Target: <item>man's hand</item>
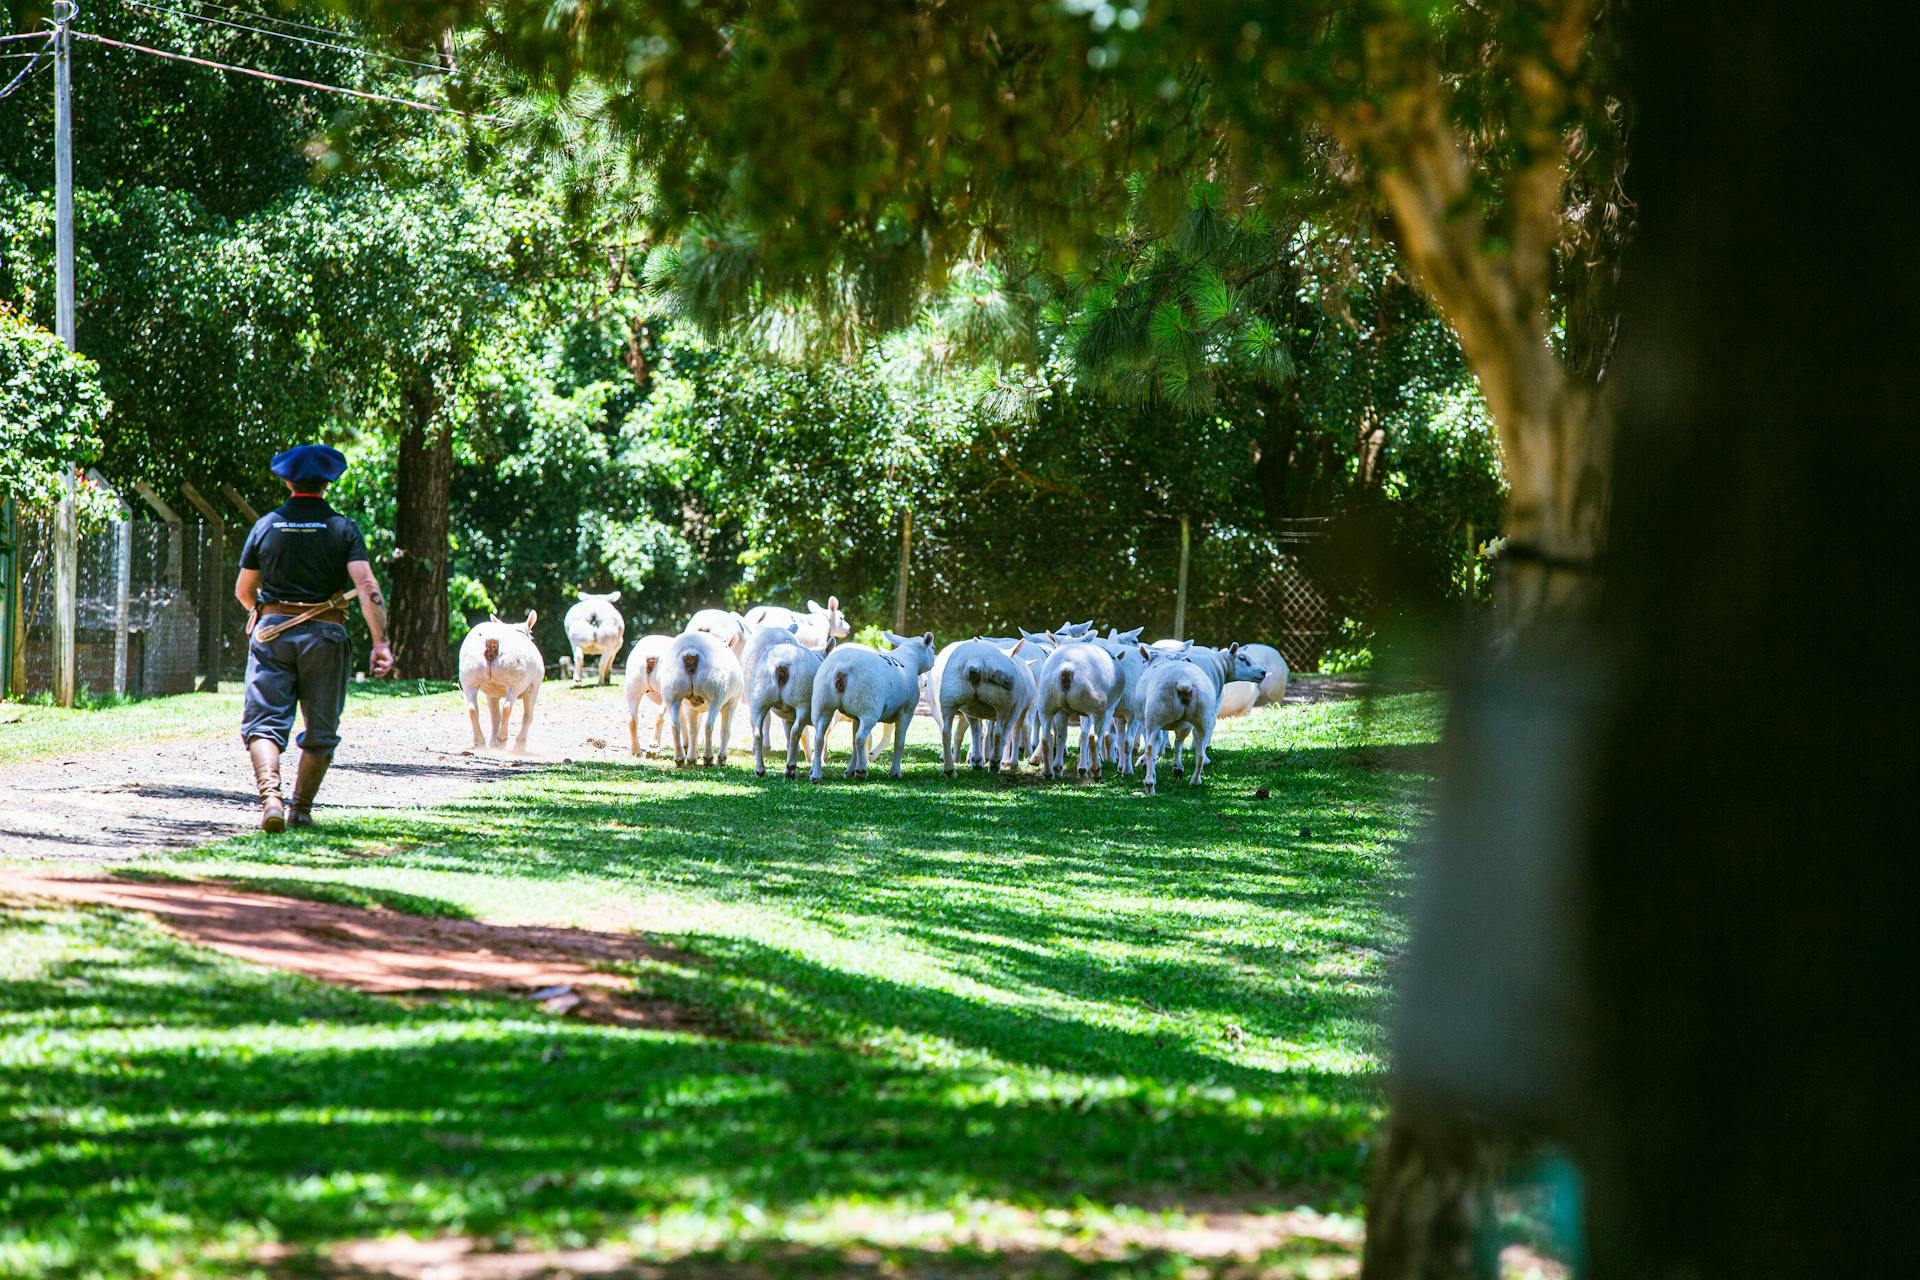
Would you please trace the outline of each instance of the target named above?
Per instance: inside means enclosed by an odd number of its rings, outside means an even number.
[[[371,675],[376,679],[390,676],[394,666],[394,658],[390,644],[383,640],[372,647],[370,655]]]

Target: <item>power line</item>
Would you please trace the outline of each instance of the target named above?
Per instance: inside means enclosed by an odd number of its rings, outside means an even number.
[[[149,3],[145,0],[119,0],[122,4],[159,13],[167,13],[189,20],[259,34],[273,38],[362,57],[378,58],[422,68],[438,74],[446,74],[449,68],[439,63],[427,63],[389,53],[320,41],[286,32],[275,31],[156,4]]]
[[[57,37],[57,31],[45,34],[45,43],[41,49],[25,55],[5,55],[10,57],[15,56],[26,56],[32,59],[12,80],[0,88],[0,100],[10,97],[39,66],[42,60],[52,53]]]
[[[338,39],[358,39],[349,33],[341,32],[329,27],[277,16],[259,13],[210,0],[187,0],[203,8],[209,8],[261,22],[268,22],[332,36]],[[428,53],[433,51],[414,47],[395,45],[410,52]]]
[[[0,43],[34,39],[49,39],[54,33],[52,32],[25,32],[0,35]]]
[[[73,38],[168,59],[286,84],[438,113],[502,124],[514,123],[507,118],[466,111],[414,99],[392,96],[286,76],[109,38],[91,33],[72,31]]]

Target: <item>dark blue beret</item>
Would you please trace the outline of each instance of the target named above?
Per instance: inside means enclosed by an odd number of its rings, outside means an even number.
[[[273,458],[270,467],[274,474],[292,483],[331,482],[339,477],[347,468],[347,461],[338,450],[322,445],[301,445],[280,453]]]

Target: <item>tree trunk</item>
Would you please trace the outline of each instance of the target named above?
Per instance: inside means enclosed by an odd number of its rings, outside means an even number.
[[[391,626],[396,675],[405,678],[448,679],[454,674],[448,634],[448,570],[447,561],[452,455],[451,427],[439,420],[439,398],[430,385],[410,389],[403,398],[408,413],[399,441],[392,590]]]

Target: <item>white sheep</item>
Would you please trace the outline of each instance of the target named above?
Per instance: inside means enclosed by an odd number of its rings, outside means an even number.
[[[1255,643],[1241,646],[1241,651],[1267,672],[1257,686],[1258,694],[1254,706],[1264,706],[1278,704],[1284,701],[1290,671],[1284,656],[1273,646]]]
[[[1055,649],[1042,666],[1037,682],[1044,736],[1043,777],[1063,777],[1069,715],[1080,717],[1081,734],[1077,770],[1081,777],[1100,777],[1098,747],[1113,711],[1113,701],[1119,687],[1120,674],[1112,655],[1096,642],[1074,641]]]
[[[815,650],[825,650],[830,640],[843,639],[850,634],[850,625],[840,609],[837,596],[830,596],[825,607],[813,600],[807,600],[807,612],[769,605],[756,606],[744,615],[744,620],[749,626],[782,627],[793,624],[797,630],[798,643]]]
[[[1010,768],[1017,753],[1015,727],[1025,718],[1034,696],[1034,683],[1027,665],[1016,656],[1024,642],[1015,640],[1007,650],[981,638],[952,645],[943,651],[930,684],[942,735],[942,765],[947,776],[954,776],[959,742],[966,732],[955,733],[955,721],[965,716],[974,743],[968,761],[975,768],[987,765],[997,772],[1002,766],[1003,753]]]
[[[1143,678],[1140,715],[1147,744],[1146,768],[1143,779],[1145,791],[1152,793],[1157,789],[1157,765],[1171,731],[1183,739],[1188,731],[1195,735],[1195,764],[1189,783],[1200,785],[1218,709],[1218,690],[1211,674],[1202,666],[1183,657],[1170,657],[1150,663]]]
[[[1213,692],[1214,718],[1218,718],[1218,709],[1226,697],[1227,686],[1232,682],[1243,681],[1257,686],[1265,677],[1266,671],[1252,659],[1241,645],[1233,644],[1224,649],[1201,646],[1193,646],[1185,652],[1185,660],[1200,668],[1209,677]],[[1184,724],[1173,729],[1176,768],[1182,767],[1184,743],[1190,729]],[[1207,758],[1201,763],[1212,764],[1211,759]]]
[[[522,719],[513,750],[524,753],[538,693],[545,673],[545,663],[531,636],[537,614],[530,611],[523,624],[507,624],[494,616],[470,629],[459,651],[460,684],[468,706],[475,747],[503,747],[516,699],[522,706]],[[488,699],[492,735],[483,735],[477,701],[482,695]]]
[[[1139,636],[1143,628],[1137,627],[1125,632],[1113,628],[1101,645],[1115,658],[1119,679],[1107,733],[1102,745],[1102,758],[1116,763],[1123,776],[1131,776],[1134,766],[1133,746],[1138,737],[1139,699],[1140,683],[1147,665],[1155,653],[1139,643]]]
[[[776,639],[759,651],[757,661],[748,678],[747,707],[753,734],[755,776],[765,777],[764,759],[769,739],[771,718],[777,715],[786,725],[786,777],[795,778],[800,748],[806,731],[812,724],[813,686],[823,660],[821,653],[799,643],[790,629],[769,627],[757,634],[787,639]]]
[[[705,710],[704,750],[699,753],[700,764],[726,764],[732,717],[744,693],[744,678],[738,657],[723,641],[706,632],[689,630],[675,639],[665,661],[666,673],[663,683],[663,695],[674,738],[676,766],[686,767],[695,763],[697,735],[694,713]],[[714,727],[717,719],[721,727],[717,753],[714,744]]]
[[[624,645],[625,623],[621,613],[614,607],[620,596],[619,590],[607,594],[578,593],[576,605],[570,607],[563,620],[563,628],[572,651],[573,683],[577,688],[583,681],[586,656],[597,656],[599,660],[599,685],[609,685],[612,667]]]
[[[827,727],[835,713],[842,713],[855,722],[848,778],[865,778],[868,771],[868,741],[876,725],[884,723],[893,725],[893,759],[889,775],[899,778],[908,727],[920,700],[921,678],[931,667],[934,655],[932,632],[912,638],[884,632],[894,649],[884,653],[860,644],[838,645],[823,661],[814,681],[811,723],[823,730],[815,735],[809,779],[821,781]]]
[[[750,633],[745,620],[738,614],[731,611],[708,607],[695,613],[685,628],[686,633],[696,632],[711,635],[729,648],[737,658],[741,655]]]
[[[637,641],[628,655],[623,692],[628,711],[632,755],[641,755],[638,726],[642,699],[651,700],[657,709],[654,721],[653,739],[645,754],[652,755],[660,749],[666,713],[663,686],[665,673],[662,668],[676,637],[662,634],[650,634]]]

